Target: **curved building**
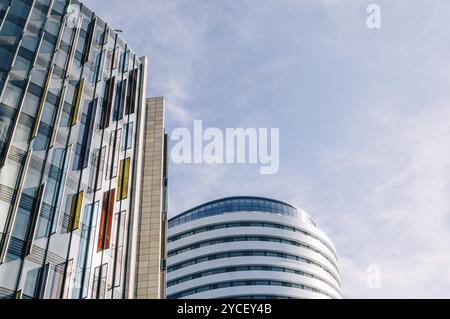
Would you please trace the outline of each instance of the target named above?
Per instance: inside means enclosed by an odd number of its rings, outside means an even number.
[[[145,100],[147,59],[137,56],[114,28],[78,0],[0,0],[0,298],[157,298],[165,292],[158,285],[161,280],[161,240],[164,214],[162,205],[164,136],[163,131],[162,98]],[[152,189],[143,184],[146,177],[151,180]],[[151,199],[151,203],[141,203],[141,198]],[[152,246],[139,245],[141,240]]]
[[[210,202],[191,209],[169,220],[167,274],[167,297],[174,299],[196,298],[200,299],[221,298],[244,298],[265,299],[288,298],[310,299],[323,298],[341,298],[341,293],[336,251],[332,242],[317,226],[307,213],[289,204],[276,200],[257,197],[231,197]]]

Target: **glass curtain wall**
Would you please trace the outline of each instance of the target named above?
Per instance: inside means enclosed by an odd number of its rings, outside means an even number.
[[[140,91],[143,69],[139,59],[113,29],[79,1],[59,0],[0,0],[0,298],[122,298],[124,293],[124,258],[126,247],[127,224],[130,218],[129,178],[133,173],[135,150],[133,141]]]

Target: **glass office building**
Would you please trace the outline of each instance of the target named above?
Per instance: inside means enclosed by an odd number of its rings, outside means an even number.
[[[240,298],[263,299],[293,298],[298,299],[341,299],[341,291],[336,251],[332,242],[317,226],[308,214],[302,210],[286,203],[272,199],[256,197],[231,197],[210,202],[187,211],[169,220],[167,272],[167,297],[174,299],[185,299]]]
[[[145,133],[143,121],[145,117],[146,59],[137,57],[115,30],[83,4],[75,0],[0,0],[0,298],[133,298],[136,294],[133,283],[136,279],[135,261],[130,258],[138,258],[132,251],[142,233],[139,229],[140,214],[138,210],[141,192],[137,191],[141,182],[137,168],[140,149]]]

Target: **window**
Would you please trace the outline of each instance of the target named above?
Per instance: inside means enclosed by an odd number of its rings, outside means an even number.
[[[91,253],[94,249],[94,240],[91,239],[95,237],[96,230],[95,222],[97,219],[99,205],[99,201],[86,206],[83,215],[83,224],[87,226],[93,226],[82,231],[82,235],[80,239],[80,243],[77,260],[77,271],[76,282],[73,286],[73,290],[72,299],[81,298],[83,299],[88,297],[88,287],[89,285],[87,281],[89,277],[88,275],[90,272],[92,264],[92,259],[93,255]],[[83,271],[87,276],[84,279],[80,277]]]
[[[126,52],[122,53],[120,60],[120,64],[119,69],[122,73],[124,73],[128,71],[129,64],[129,60],[130,52],[128,49]]]
[[[113,251],[112,256],[117,256],[115,257],[114,280],[114,287],[120,286],[122,278],[123,253],[124,240],[125,228],[126,214],[126,210],[121,212],[114,215],[114,224],[116,225],[117,229],[116,233],[118,237],[117,238],[117,247],[114,247],[116,245],[113,245],[114,252]]]
[[[51,78],[53,69],[53,67],[48,71],[47,76],[45,83],[44,89],[42,93],[37,112],[32,132],[32,138],[36,137],[38,126],[43,109],[46,99],[47,92]]]
[[[110,140],[108,156],[108,162],[107,166],[106,179],[110,179],[113,178],[117,176],[117,168],[119,157],[119,152],[120,148],[119,147],[121,139],[122,129],[118,129],[117,131],[113,131],[111,135],[110,136]]]
[[[124,108],[124,104],[126,91],[126,86],[127,80],[124,80],[117,83],[116,97],[115,106],[113,117],[114,120],[117,121],[123,119]]]
[[[107,81],[105,85],[104,100],[103,104],[102,115],[100,123],[100,128],[105,128],[109,127],[110,118],[111,114],[111,108],[113,99],[115,82],[115,77],[113,77]]]
[[[128,195],[129,176],[130,168],[130,158],[126,158],[128,159],[122,160],[120,162],[119,181],[118,190],[117,201],[124,200],[122,199],[127,199]]]
[[[78,141],[81,145],[80,146],[81,150],[79,156],[78,164],[77,169],[82,169],[88,167],[88,160],[90,155],[90,151],[94,126],[95,117],[98,99],[96,98],[95,100],[90,102],[87,106],[87,110],[83,111]],[[83,107],[86,109],[86,105]]]
[[[63,263],[55,265],[50,268],[49,280],[45,294],[45,299],[60,299],[63,290],[64,274],[67,265],[68,269],[71,265],[71,261],[69,261],[69,264]]]
[[[103,71],[105,58],[106,53],[104,50],[96,55],[95,61],[95,65],[92,82],[94,83],[98,82],[102,79],[102,75]]]
[[[120,49],[119,46],[116,46],[114,50],[113,54],[112,69],[116,69],[118,66],[120,53]]]
[[[110,248],[110,244],[112,224],[112,219],[114,207],[114,203],[115,189],[104,193],[103,198],[102,212],[101,219],[99,234],[97,249],[97,252],[108,249]]]
[[[107,69],[108,71],[113,70],[117,68],[119,63],[120,49],[117,45],[114,49],[112,49],[108,50],[107,57]]]
[[[127,98],[125,112],[126,115],[131,114],[133,114],[135,110],[136,99],[137,83],[137,79],[138,71],[139,70],[135,69],[129,72],[129,76],[127,94]]]
[[[79,223],[82,204],[83,199],[84,191],[82,191],[77,194],[73,194],[70,212],[70,217],[67,229],[67,232],[76,231],[79,227]]]
[[[90,187],[93,187],[89,190],[92,191],[97,191],[101,189],[102,185],[104,171],[104,167],[106,151],[106,146],[103,146],[101,149],[97,149],[93,157],[93,162],[91,168],[89,182]]]
[[[96,18],[94,18],[89,24],[88,28],[87,35],[83,50],[83,55],[82,62],[83,64],[87,62],[89,59],[91,51],[91,48],[93,40],[94,30],[95,30]]]
[[[52,264],[48,263],[42,267],[37,271],[36,282],[36,287],[35,285],[34,290],[32,293],[34,298],[39,299],[43,299],[46,288],[46,287],[51,265]]]
[[[126,123],[124,126],[124,137],[122,140],[122,149],[123,151],[132,148],[133,136],[133,122],[129,122],[131,123]]]
[[[27,235],[25,241],[25,256],[28,256],[31,252],[32,247],[35,234],[36,230],[36,227],[41,208],[43,195],[44,193],[45,188],[45,184],[43,184],[37,189],[36,194],[36,196],[34,200],[33,207],[31,211],[31,216],[29,227],[27,231]]]
[[[106,283],[108,268],[108,264],[106,263],[101,266],[96,267],[94,270],[94,275],[92,289],[92,297],[95,298],[104,299],[106,294]]]
[[[78,118],[79,109],[81,102],[84,88],[84,84],[85,80],[83,78],[78,84],[76,88],[76,93],[74,97],[73,106],[72,120],[71,123],[73,125],[77,124]]]

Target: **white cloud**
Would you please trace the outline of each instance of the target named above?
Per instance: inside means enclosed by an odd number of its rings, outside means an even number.
[[[448,57],[450,42],[442,41],[448,34],[445,14],[450,8],[450,2],[436,0],[436,4],[381,0],[383,25],[381,30],[370,32],[365,25],[367,1],[333,0],[311,1],[283,0],[262,1],[256,8],[253,1],[196,1],[195,5],[179,0],[150,1],[88,0],[88,4],[125,31],[123,36],[137,52],[150,58],[149,95],[166,95],[169,126],[189,125],[193,118],[212,119],[214,114],[224,114],[232,123],[245,117],[256,122],[282,123],[281,139],[288,142],[282,150],[280,175],[262,178],[256,168],[229,166],[171,166],[170,173],[171,215],[207,200],[238,194],[262,195],[285,200],[308,211],[336,244],[342,265],[341,271],[344,293],[346,297],[450,297],[450,258],[447,245],[450,240],[450,186],[449,110],[450,64]],[[381,265],[382,289],[368,289],[366,268],[371,264]]]
[[[185,106],[192,97],[187,93],[187,85],[183,79],[179,80],[173,78],[168,80],[168,82],[166,85],[169,94],[166,94],[166,108],[167,116],[171,118],[171,120],[186,126],[191,124],[194,118],[193,113],[188,110]]]
[[[347,198],[340,207],[335,203],[330,204],[329,208],[339,212],[333,216],[338,221],[332,233],[343,261],[342,269],[344,289],[349,297],[427,297],[438,293],[438,297],[450,297],[449,291],[444,288],[449,285],[450,253],[446,247],[450,239],[450,203],[448,178],[450,174],[450,149],[447,144],[450,139],[450,101],[445,100],[414,115],[407,115],[395,112],[389,108],[380,108],[374,113],[370,114],[373,133],[362,134],[354,149],[343,154],[339,151],[335,154],[325,153],[323,160],[324,167],[328,167],[332,177],[337,179],[340,188],[347,189],[343,193]],[[366,267],[371,264],[378,264],[382,268],[383,284],[381,289],[369,289],[366,285]],[[352,180],[347,176],[361,176]]]

